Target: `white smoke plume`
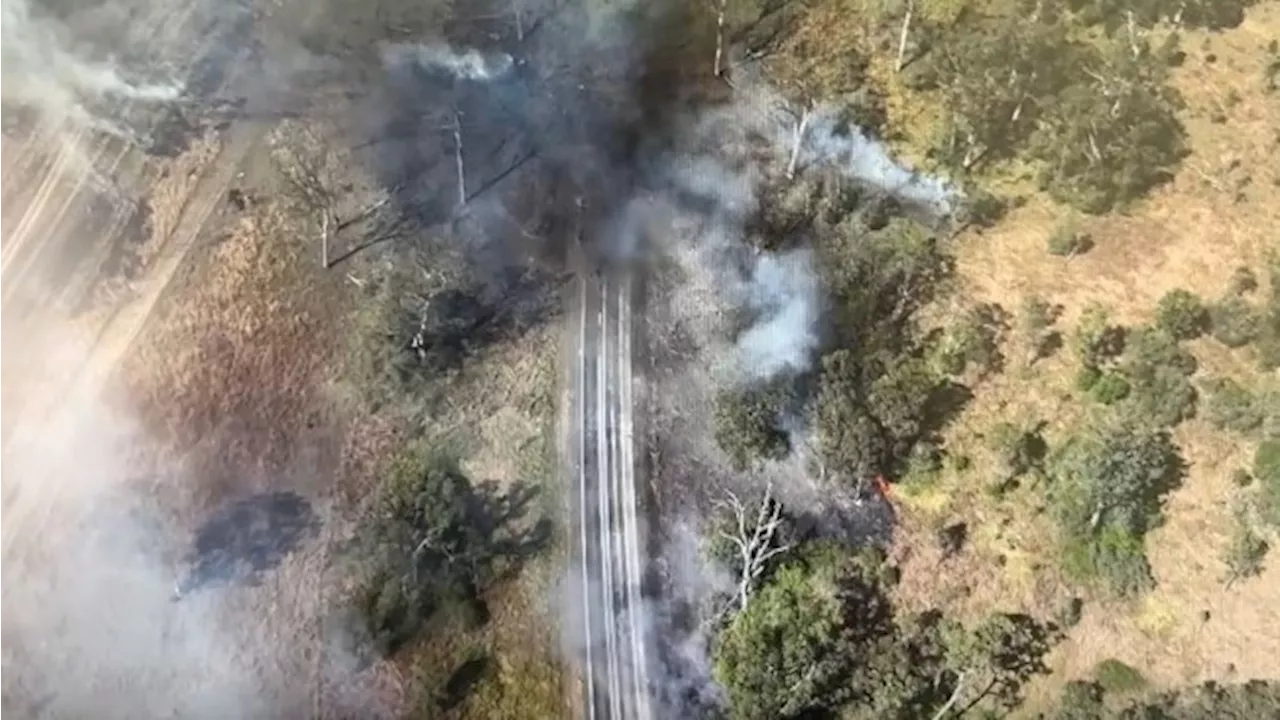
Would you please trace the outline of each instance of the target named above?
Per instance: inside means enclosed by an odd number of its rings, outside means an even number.
[[[816,326],[818,319],[819,286],[812,264],[812,253],[805,249],[778,255],[761,254],[751,270],[744,287],[747,305],[757,318],[737,340],[738,363],[759,377],[770,378],[784,372],[801,372],[810,366],[819,341]]]
[[[33,14],[27,0],[3,0],[0,51],[3,58],[3,100],[36,109],[49,120],[67,120],[100,131],[125,136],[129,133],[99,111],[103,103],[112,101],[163,102],[178,99],[183,89],[175,82],[148,82],[131,78],[115,65],[103,59],[89,58],[72,50],[75,46],[66,27],[55,18]]]
[[[809,121],[801,147],[800,160],[801,165],[829,164],[838,168],[850,178],[896,198],[906,204],[923,209],[940,218],[951,214],[955,190],[940,178],[925,176],[906,167],[891,157],[885,145],[858,128],[841,123],[836,112],[830,108],[817,108]],[[790,141],[792,137],[789,130],[780,129],[779,143]]]
[[[779,176],[794,143],[796,117],[785,110],[785,103],[770,88],[749,78],[739,83],[734,102],[693,119],[682,141],[687,153],[667,159],[665,174],[674,198],[647,203],[667,206],[661,214],[668,229],[655,233],[663,247],[685,269],[685,282],[677,289],[684,318],[712,347],[706,347],[707,363],[743,383],[766,381],[783,374],[805,372],[817,358],[824,298],[814,256],[799,237],[799,249],[778,253],[752,250],[745,224],[761,203],[776,202],[779,198],[761,196],[766,175]],[[831,167],[859,185],[890,196],[933,217],[942,218],[950,212],[955,191],[942,180],[921,175],[894,161],[883,144],[855,127],[842,127],[832,109],[819,107],[808,120],[799,155],[799,168]],[[765,158],[747,156],[752,137],[770,139],[769,152]],[[736,337],[728,347],[713,339],[728,333]],[[747,318],[745,327],[733,326],[733,315]]]
[[[134,451],[141,434],[128,420],[92,401],[75,401],[38,427],[29,420],[6,449],[4,480],[5,505],[3,606],[5,694],[30,717],[249,717],[265,711],[249,658],[236,652],[234,636],[223,628],[216,610],[206,602],[169,603],[174,576],[165,566],[166,530],[121,489],[134,472],[146,473]]]
[[[511,72],[514,66],[513,58],[509,54],[501,52],[483,53],[476,49],[470,48],[460,51],[446,42],[395,44],[387,46],[383,53],[384,62],[393,68],[414,64],[424,69],[442,72],[461,80],[487,82],[499,79]]]
[[[161,447],[123,408],[106,403],[91,384],[84,383],[47,413],[24,404],[24,417],[5,440],[3,478],[3,651],[4,709],[24,718],[209,718],[312,717],[319,693],[331,693],[341,684],[353,700],[322,695],[324,716],[333,717],[331,702],[345,702],[359,711],[346,717],[385,717],[378,698],[365,689],[348,652],[318,631],[327,612],[322,562],[325,538],[311,538],[258,577],[260,585],[204,586],[175,602],[173,593],[192,543],[191,533],[208,510],[191,506],[190,496],[210,480]],[[61,333],[69,348],[48,353],[50,363],[78,370],[84,347],[74,331]],[[273,488],[295,482],[272,477]]]

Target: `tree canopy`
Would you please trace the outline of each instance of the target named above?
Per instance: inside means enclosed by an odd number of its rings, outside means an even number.
[[[734,388],[723,391],[717,396],[715,410],[715,437],[719,445],[728,455],[735,469],[743,472],[762,460],[776,460],[785,457],[791,449],[789,435],[782,425],[782,415],[789,403],[789,394],[783,382],[774,382],[762,387]]]
[[[527,511],[534,493],[519,485],[501,494],[486,485],[474,485],[449,454],[432,450],[408,453],[394,461],[379,491],[376,507],[360,541],[369,546],[373,572],[358,601],[369,625],[368,630],[380,652],[391,653],[413,637],[437,611],[455,606],[471,617],[484,617],[478,594],[506,570],[512,568],[547,542],[550,529],[542,522],[515,527]]]
[[[727,691],[734,718],[770,720],[798,716],[804,711],[832,705],[839,696],[839,682],[846,677],[853,661],[848,653],[849,635],[843,628],[844,608],[833,568],[797,562],[780,568],[771,580],[720,635],[715,654],[715,676]]]
[[[1129,420],[1114,420],[1093,427],[1072,439],[1051,458],[1049,472],[1051,477],[1050,504],[1067,548],[1067,570],[1086,578],[1097,578],[1122,595],[1144,590],[1151,583],[1143,542],[1144,535],[1160,523],[1164,496],[1179,483],[1182,469],[1179,453],[1167,431]]]

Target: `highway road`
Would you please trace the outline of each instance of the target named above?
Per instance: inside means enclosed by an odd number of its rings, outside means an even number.
[[[571,390],[572,443],[576,481],[575,525],[578,531],[575,553],[582,582],[579,612],[585,643],[580,660],[583,717],[589,719],[631,720],[652,718],[649,678],[650,664],[641,609],[645,554],[638,519],[638,497],[635,479],[632,390],[632,279],[626,270],[606,270],[580,275],[577,300],[576,371]]]

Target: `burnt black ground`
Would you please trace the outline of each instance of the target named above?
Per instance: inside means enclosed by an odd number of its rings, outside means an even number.
[[[276,567],[318,529],[318,521],[309,501],[295,492],[277,491],[252,495],[236,501],[215,512],[196,531],[186,562],[187,570],[177,585],[177,594],[184,595],[203,588],[239,582],[254,583],[266,572]]]

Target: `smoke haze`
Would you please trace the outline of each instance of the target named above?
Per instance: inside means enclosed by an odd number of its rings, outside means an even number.
[[[749,385],[810,370],[820,348],[824,297],[815,258],[803,237],[787,252],[755,251],[747,223],[759,209],[766,180],[777,177],[787,159],[795,121],[769,89],[744,77],[730,103],[685,116],[659,132],[644,126],[638,80],[647,51],[641,26],[623,10],[565,15],[525,42],[522,52],[543,66],[529,69],[506,52],[435,40],[382,45],[377,92],[363,97],[361,122],[375,142],[366,170],[393,193],[399,211],[434,229],[451,220],[468,259],[485,266],[486,302],[524,303],[523,267],[532,244],[567,244],[579,228],[602,252],[674,265],[680,278],[652,310],[652,327],[690,337],[694,349],[653,390],[698,415],[670,427],[705,464],[707,482],[724,479],[724,458],[709,440],[709,412],[715,388],[725,383]],[[354,674],[357,664],[310,633],[325,617],[319,560],[304,550],[260,587],[170,601],[179,550],[188,539],[167,514],[142,502],[159,484],[187,482],[181,461],[157,457],[155,440],[133,425],[128,413],[82,397],[27,433],[30,444],[5,447],[4,688],[38,717],[297,717],[314,713],[314,654],[333,652],[328,664]],[[35,16],[26,0],[3,0],[3,98],[98,131],[130,136],[103,108],[116,102],[165,103],[180,98],[185,85],[134,73],[78,48],[58,19]],[[705,564],[695,521],[679,517],[663,539],[660,561],[673,594],[646,605],[643,623],[668,653],[667,674],[657,679],[659,699],[679,718],[684,707],[718,703],[704,634],[683,615],[733,584],[723,569]],[[949,211],[951,191],[894,163],[882,145],[820,109],[809,125],[800,156],[802,170],[821,164],[940,215]],[[440,128],[446,111],[465,117],[466,190],[487,193],[458,218],[453,138]],[[349,702],[358,717],[378,716],[385,708],[358,692]],[[288,73],[267,57],[263,74],[283,88]],[[504,173],[528,156],[527,174],[503,184]],[[786,477],[806,474],[792,463]]]
[[[780,418],[790,430],[792,451],[788,457],[745,473],[735,471],[714,438],[714,409],[719,389],[751,386],[812,371],[821,349],[825,296],[815,254],[803,227],[779,243],[785,250],[767,251],[751,233],[751,221],[766,204],[781,202],[778,180],[786,171],[798,119],[772,90],[749,73],[737,77],[731,102],[685,118],[672,150],[659,161],[661,187],[629,214],[643,216],[654,254],[662,258],[646,310],[654,368],[650,422],[662,428],[663,478],[657,482],[681,485],[660,490],[663,507],[706,506],[723,487],[746,493],[770,483],[790,510],[832,527],[833,532],[852,538],[863,532],[879,537],[885,530],[883,513],[820,484],[814,470],[811,431],[798,416]],[[650,608],[668,651],[658,692],[676,717],[720,704],[722,694],[713,681],[706,628],[694,620],[711,599],[733,587],[726,571],[705,558],[697,523],[669,519],[660,560],[668,596]],[[799,154],[798,172],[835,172],[873,194],[889,195],[920,216],[941,220],[950,212],[955,192],[941,180],[922,176],[893,161],[884,145],[855,127],[841,126],[833,109],[817,108],[809,120]]]
[[[512,57],[505,53],[483,53],[473,48],[459,51],[446,43],[421,43],[412,45],[402,44],[389,45],[384,51],[385,60],[389,66],[403,66],[410,63],[415,63],[424,69],[442,71],[458,79],[484,82],[497,79],[509,73],[514,65]]]
[[[68,119],[96,130],[128,137],[128,131],[103,115],[102,110],[105,103],[126,100],[148,103],[172,101],[180,96],[182,88],[175,82],[149,82],[140,78],[129,78],[117,65],[83,56],[73,51],[68,31],[55,17],[33,15],[28,0],[4,0],[2,9],[3,99],[37,109],[50,121]]]

